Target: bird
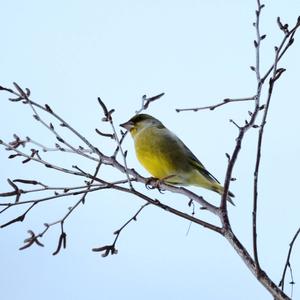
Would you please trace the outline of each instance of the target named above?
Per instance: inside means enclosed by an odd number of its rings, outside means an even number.
[[[129,131],[134,141],[136,156],[143,167],[155,178],[169,184],[184,186],[195,186],[205,188],[213,191],[223,196],[224,188],[220,183],[204,166],[185,144],[174,133],[164,126],[162,122],[150,115],[146,114],[137,114],[128,121],[119,125]],[[231,198],[235,195],[229,191],[227,200],[234,205]]]

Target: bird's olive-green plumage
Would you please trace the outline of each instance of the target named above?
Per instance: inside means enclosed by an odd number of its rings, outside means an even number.
[[[168,183],[183,185],[191,185],[203,187],[221,194],[223,193],[223,188],[215,177],[207,171],[203,165],[181,140],[163,125],[160,121],[149,115],[145,114],[138,114],[125,123],[120,125],[129,130],[134,140],[135,148],[137,157],[146,170],[152,174],[156,178],[162,179]],[[235,197],[230,191],[228,199],[232,204],[230,197]]]

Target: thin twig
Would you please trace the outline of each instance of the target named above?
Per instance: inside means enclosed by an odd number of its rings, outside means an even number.
[[[268,94],[260,127],[258,137],[256,155],[256,160],[254,173],[253,194],[253,210],[252,214],[253,242],[253,249],[255,262],[257,267],[258,273],[260,269],[258,257],[257,242],[257,212],[258,190],[258,179],[261,157],[262,139],[263,141],[264,127],[265,127],[274,85],[276,80],[281,76],[285,69],[281,68],[278,69],[277,66],[281,56],[281,53],[286,51],[291,45],[291,40],[300,24],[298,19],[297,23],[290,32],[285,25],[280,28],[284,31],[285,35],[279,47],[275,47],[275,57],[274,62],[272,66],[273,74],[269,81],[269,85]],[[259,47],[261,39],[259,33],[259,29],[257,29],[258,35],[258,41],[256,49],[257,53],[258,60],[258,64],[256,68],[257,73],[259,70]],[[259,75],[257,75],[259,95],[262,82],[268,77],[265,76],[270,74],[269,70],[262,80]],[[260,1],[258,0],[258,6],[256,27],[258,27],[259,21],[260,12],[261,8]],[[280,24],[280,20],[278,17],[278,21]]]
[[[122,132],[124,131],[121,131],[121,135],[120,144],[122,144],[128,132],[129,131]],[[118,146],[120,145],[118,145],[115,150],[112,157],[116,158],[118,153],[119,152],[121,148]]]
[[[85,203],[85,199],[90,190],[92,185],[96,179],[97,176],[101,166],[102,162],[100,160],[97,165],[92,179],[88,182],[87,186],[86,191],[82,197],[81,200],[83,204]]]
[[[150,97],[149,98],[145,95],[142,96],[142,105],[140,109],[135,112],[137,114],[141,113],[142,111],[147,109],[149,107],[150,103],[155,101],[159,99],[166,94],[164,93],[160,93],[160,94]]]
[[[121,145],[121,141],[119,139],[113,123],[112,116],[111,116],[114,111],[113,109],[109,111],[104,103],[101,99],[102,98],[98,97],[98,101],[104,112],[105,118],[103,118],[103,121],[108,121],[110,124],[112,128],[115,141],[116,141],[119,148],[118,152],[119,151],[121,152],[125,169],[125,173],[127,177],[129,186],[130,186],[130,189],[134,189],[131,181],[130,178],[128,171],[127,163],[126,159],[126,155],[123,150]]]
[[[287,253],[286,263],[285,263],[281,279],[279,283],[279,288],[280,286],[283,292],[284,290],[285,279],[287,268],[289,267],[290,269],[290,260],[294,244],[296,240],[300,233],[300,228],[298,228],[298,229],[294,235],[291,242],[290,242],[289,246],[288,255]]]
[[[109,255],[110,254],[117,254],[118,252],[118,251],[115,246],[120,235],[124,228],[129,225],[132,221],[136,221],[138,216],[144,208],[150,204],[151,203],[147,202],[145,204],[141,206],[139,210],[135,213],[133,217],[132,217],[127,221],[117,230],[114,233],[116,236],[112,244],[110,245],[102,246],[97,248],[93,248],[92,251],[97,252],[104,252],[101,257],[105,257]]]
[[[15,86],[19,93],[19,94],[10,89],[4,88],[2,87],[1,89],[9,92],[19,97],[20,98],[16,100],[19,101],[23,99],[25,100],[25,104],[29,104],[35,113],[37,111],[33,108],[36,107],[50,114],[59,121],[61,122],[61,126],[66,127],[88,146],[92,151],[100,156],[102,155],[99,150],[95,147],[83,136],[58,115],[47,105],[43,106],[29,99],[29,97],[18,84],[14,83]]]
[[[182,212],[162,203],[158,200],[157,199],[153,199],[144,194],[140,192],[135,190],[131,190],[124,187],[114,185],[110,188],[120,191],[136,195],[140,198],[145,200],[151,204],[161,208],[162,209],[187,220],[193,221],[193,222],[211,230],[221,234],[222,232],[221,228],[210,223],[194,217],[188,214]],[[190,198],[194,199],[198,198],[192,197]],[[185,191],[189,192],[188,190]]]
[[[243,102],[252,101],[256,99],[256,95],[255,95],[251,97],[239,98],[232,98],[234,99],[227,98],[222,101],[222,102],[212,105],[202,107],[188,108],[183,108],[175,109],[176,112],[189,111],[198,112],[196,111],[203,110],[214,110],[214,109],[229,103],[238,102]]]
[[[43,152],[54,152],[58,151],[65,152],[82,155],[83,154],[93,154],[94,152],[90,149],[85,149],[82,147],[81,146],[77,148],[72,149],[64,148],[57,144],[55,148],[51,148],[44,145],[34,140],[29,137],[26,137],[26,142],[30,143],[37,146],[41,148]],[[99,161],[99,158],[93,157],[89,155],[84,155],[84,157],[88,158],[95,161]]]
[[[260,47],[262,39],[260,32],[260,17],[262,9],[265,5],[261,5],[260,0],[257,0],[256,20],[255,24],[256,32],[256,39],[254,42],[256,57],[256,65],[255,70],[257,82],[257,90],[256,107],[259,107],[260,103],[260,98],[261,94],[262,86],[260,71]],[[258,172],[254,172],[254,186],[252,220],[252,231],[253,251],[255,266],[257,275],[260,276],[261,269],[260,267],[258,255],[257,238],[257,197],[258,193],[257,188],[257,176]]]
[[[54,195],[46,197],[36,198],[38,199],[25,200],[17,202],[10,202],[0,203],[0,207],[2,206],[6,208],[6,209],[13,206],[24,205],[32,203],[36,203],[43,202],[59,198],[78,195],[85,194],[87,186],[85,185],[86,186],[70,187],[52,187],[54,188],[49,187],[44,189],[37,189],[25,191],[22,192],[22,194],[29,193],[33,193],[43,191],[51,191],[55,190],[56,191]],[[111,186],[121,184],[127,183],[127,180],[119,180],[119,181],[103,183],[99,184],[94,184],[90,185],[89,193],[91,192],[95,192],[100,190],[107,189],[111,188]],[[7,193],[2,193],[1,192],[0,197],[11,196],[15,194],[15,192]],[[58,193],[57,190],[63,190],[63,193]],[[100,179],[96,179],[94,180],[98,180]],[[2,212],[1,210],[0,213]]]
[[[291,45],[293,44],[294,40],[294,36],[297,30],[299,29],[300,25],[300,16],[299,16],[295,25],[291,30],[286,30],[288,31],[283,30],[285,36],[280,45],[278,48],[280,49],[280,53],[278,56],[278,58],[277,63],[278,63]],[[273,70],[273,69],[275,65],[274,63],[268,70],[265,74],[261,79],[262,84],[265,80],[266,80]],[[285,43],[288,38],[290,38],[289,39],[288,43],[284,46]],[[278,16],[277,21],[278,22],[279,21],[280,23],[280,19]]]
[[[257,7],[258,7],[256,11],[256,22],[253,24],[255,24],[256,32],[256,41],[255,39],[254,44],[256,51],[256,66],[255,70],[256,74],[257,82],[260,82],[261,78],[260,73],[260,45],[263,38],[264,40],[265,36],[264,37],[264,38],[261,37],[260,30],[260,19],[261,11],[264,6],[265,5],[261,5],[260,0],[257,0]]]
[[[0,140],[0,145],[4,145],[8,150],[12,150],[21,156],[22,156],[30,160],[35,161],[39,163],[44,165],[45,167],[54,169],[59,171],[62,172],[75,175],[79,175],[82,176],[82,174],[73,171],[69,169],[64,168],[57,165],[55,165],[44,160],[36,157],[33,157],[15,148],[9,144],[5,143],[4,141]]]
[[[51,254],[56,255],[61,251],[62,247],[66,249],[66,241],[67,235],[65,231],[64,230],[64,223],[66,220],[74,210],[78,207],[80,203],[84,204],[87,193],[91,192],[91,188],[89,184],[88,184],[86,189],[83,191],[83,195],[69,210],[65,215],[63,218],[52,223],[48,223],[45,225],[46,229],[41,233],[37,235],[32,234],[31,240],[29,240],[29,243],[24,246],[20,248],[22,250],[26,248],[27,248],[33,244],[33,241],[36,241],[38,237],[42,237],[47,230],[51,227],[57,224],[61,224],[61,234],[60,234],[56,250]],[[90,183],[91,184],[92,184],[94,180],[95,180],[101,165],[100,161],[97,166],[94,174]],[[37,204],[39,202],[33,202],[32,206]],[[3,226],[10,225],[8,224],[4,224]],[[25,218],[25,216],[27,212],[27,210],[24,215]],[[66,194],[62,195],[66,197]],[[13,222],[15,222],[14,219]]]
[[[0,228],[3,228],[8,226],[14,223],[19,222],[23,222],[27,214],[37,203],[32,203],[32,205],[21,215],[17,217],[10,221],[6,222],[6,223],[1,225]],[[3,211],[4,210],[0,211],[3,212]]]

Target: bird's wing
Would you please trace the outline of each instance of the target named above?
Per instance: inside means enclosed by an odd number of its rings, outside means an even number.
[[[184,143],[182,141],[182,143],[184,147],[187,152],[189,159],[190,163],[206,178],[211,181],[214,182],[220,183],[211,173],[206,170],[204,166],[198,159]]]
[[[201,175],[202,175],[208,180],[212,182],[215,182],[220,183],[211,173],[206,170],[204,166],[198,159],[191,151],[183,142],[181,139],[180,139],[173,133],[164,127],[163,126],[163,131],[165,136],[164,141],[168,143],[169,146],[172,145],[176,148],[177,147],[181,148],[184,155],[186,155],[188,158],[189,163],[199,171]]]

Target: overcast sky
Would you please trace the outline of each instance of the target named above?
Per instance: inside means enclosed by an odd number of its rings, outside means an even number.
[[[115,108],[115,123],[119,124],[129,119],[140,106],[142,95],[152,96],[165,91],[165,96],[147,110],[181,138],[214,176],[223,182],[227,161],[225,153],[232,153],[238,131],[228,119],[243,123],[254,103],[239,103],[227,105],[214,111],[176,113],[175,108],[203,106],[217,103],[223,99],[254,96],[256,89],[256,77],[248,66],[256,64],[253,44],[256,1],[218,0],[161,1],[157,0],[99,1],[21,1],[11,0],[2,2],[0,24],[1,28],[0,85],[11,87],[14,80],[21,86],[30,88],[34,100],[42,104],[46,103],[107,155],[113,153],[114,142],[95,134],[95,127],[107,133],[111,128],[101,121],[102,113],[96,100],[99,95],[109,108]],[[193,224],[186,235],[190,223],[155,207],[147,207],[140,217],[123,232],[118,243],[119,254],[104,258],[90,249],[113,242],[113,232],[134,214],[144,202],[132,196],[111,191],[88,195],[85,205],[77,209],[65,223],[68,239],[67,249],[53,257],[60,229],[56,226],[43,238],[44,248],[34,246],[23,251],[18,250],[27,236],[27,230],[42,231],[44,222],[52,222],[61,218],[79,198],[62,199],[38,206],[28,214],[25,222],[0,229],[1,293],[3,299],[71,299],[75,300],[158,299],[272,299],[256,280],[227,242],[218,235]],[[298,194],[300,161],[299,120],[299,101],[300,37],[298,33],[294,44],[279,65],[287,70],[276,84],[265,134],[259,186],[258,243],[261,266],[277,284],[280,280],[290,241],[300,225],[299,217],[300,203]],[[251,252],[252,242],[251,237],[252,187],[257,131],[253,130],[247,136],[233,175],[238,179],[230,186],[236,197],[236,207],[229,207],[233,230]],[[33,119],[30,108],[20,103],[8,102],[9,95],[1,92],[0,140],[10,141],[14,132],[22,137],[28,136],[50,147],[56,142],[55,137]],[[296,0],[266,1],[261,20],[261,34],[268,34],[262,45],[262,73],[274,60],[274,46],[281,42],[282,35],[276,23],[277,15],[292,26],[300,11],[300,2]],[[10,191],[6,178],[36,179],[53,186],[83,184],[80,179],[63,175],[33,163],[23,165],[20,159],[7,160],[9,153],[2,147],[0,151],[0,192]],[[76,165],[93,172],[95,165],[68,153],[44,154],[49,160],[70,167]],[[186,199],[178,195],[167,193],[161,195],[154,191],[147,191],[137,183],[136,187],[167,204],[191,213]],[[291,258],[295,279],[294,300],[300,297],[299,241]],[[128,136],[123,145],[128,151],[128,164],[145,176],[149,176],[135,158],[132,141]],[[220,200],[217,194],[197,188],[191,189],[215,204]],[[18,216],[23,210],[11,209],[0,216],[0,224]],[[105,167],[104,177],[111,180],[125,177]],[[61,133],[76,145],[77,141],[63,127]],[[196,208],[196,215],[211,221],[209,214]],[[286,284],[287,294],[291,288]]]

